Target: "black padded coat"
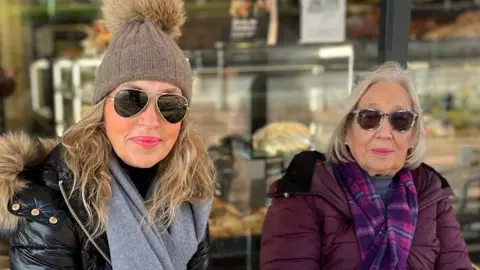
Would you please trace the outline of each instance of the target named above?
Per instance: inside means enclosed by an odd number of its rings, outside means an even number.
[[[61,146],[56,146],[56,142],[31,138],[25,135],[10,135],[0,138],[0,235],[10,242],[9,256],[10,260],[10,269],[73,269],[86,269],[90,270],[111,269],[108,244],[106,235],[93,239],[86,226],[86,220],[81,202],[67,197],[72,179],[68,170],[60,158]],[[209,238],[208,229],[204,240],[199,245],[197,251],[188,263],[187,270],[207,269],[209,262]]]

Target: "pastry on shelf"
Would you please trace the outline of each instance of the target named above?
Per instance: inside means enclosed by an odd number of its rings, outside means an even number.
[[[456,30],[455,25],[447,25],[435,29],[428,32],[424,35],[424,39],[427,40],[435,41],[442,40],[450,38],[454,36]]]
[[[214,238],[226,238],[239,237],[251,235],[260,235],[262,230],[266,212],[266,208],[255,209],[251,209],[245,214],[243,214],[230,203],[215,197],[213,201],[212,210],[209,220],[210,235]]]
[[[360,38],[377,38],[379,35],[379,29],[378,25],[380,17],[380,8],[372,6],[368,7],[368,11],[364,12],[356,11],[352,11],[352,15],[347,18],[347,27],[349,38],[355,39]]]
[[[467,11],[458,16],[458,17],[456,21],[457,25],[469,25],[477,23],[480,23],[480,11]]]
[[[243,218],[243,220],[248,228],[250,229],[250,233],[253,235],[260,235],[262,231],[263,226],[265,219],[266,212],[266,208],[261,208],[259,209],[251,209],[248,215]]]
[[[457,17],[454,23],[448,24],[430,31],[425,34],[424,39],[429,40],[435,41],[456,38],[475,38],[480,37],[480,11],[466,11]]]
[[[212,210],[210,215],[209,222],[210,235],[215,238],[227,238],[237,236],[244,235],[245,228],[244,224],[242,220],[242,215],[232,204],[225,201],[216,197],[214,197],[212,206]]]
[[[217,215],[230,214],[232,215],[241,217],[242,215],[239,210],[235,208],[232,204],[221,199],[217,197],[216,196],[213,200],[212,209],[212,215]]]
[[[238,236],[244,236],[246,231],[245,225],[241,219],[241,218],[231,215],[225,215],[223,216],[219,216],[215,218],[211,218],[209,221],[210,235],[215,238],[228,238]]]
[[[413,40],[421,39],[425,34],[431,31],[440,27],[441,25],[441,21],[433,17],[419,17],[421,18],[416,18],[411,20],[409,33],[410,31],[410,38]]]
[[[275,123],[271,123],[257,131],[253,136],[253,147],[255,151],[263,152],[268,156],[275,156],[309,149],[312,146],[310,130],[306,125],[295,122],[279,122]]]

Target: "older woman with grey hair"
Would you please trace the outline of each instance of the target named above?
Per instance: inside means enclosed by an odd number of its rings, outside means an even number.
[[[410,72],[395,63],[388,63],[383,65],[354,89],[346,105],[346,109],[333,135],[326,155],[313,151],[299,153],[291,162],[284,177],[271,186],[269,195],[273,200],[267,214],[262,236],[261,270],[286,269],[361,269],[472,269],[465,242],[462,238],[451,200],[453,193],[447,181],[438,173],[423,162],[426,146],[426,141],[421,107]]]

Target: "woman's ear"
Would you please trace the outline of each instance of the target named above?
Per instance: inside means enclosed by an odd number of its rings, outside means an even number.
[[[344,132],[345,145],[348,145],[349,144],[351,140],[350,141],[351,137],[351,126],[347,126],[347,127]]]

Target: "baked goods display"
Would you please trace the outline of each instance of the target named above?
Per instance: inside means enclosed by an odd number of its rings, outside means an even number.
[[[278,122],[274,123],[271,123],[257,131],[253,136],[253,147],[256,152],[262,152],[269,156],[276,156],[309,149],[312,144],[310,130],[306,125],[295,122]]]
[[[466,11],[458,16],[454,22],[450,23],[434,29],[426,33],[424,37],[425,40],[430,40],[434,41],[450,39],[455,38],[473,38],[480,37],[480,11]]]
[[[213,201],[212,211],[209,220],[210,235],[214,238],[226,238],[248,236],[261,234],[263,223],[265,218],[266,210],[265,208],[257,209],[251,209],[244,213],[241,212],[230,203],[219,198],[215,197]]]
[[[480,37],[480,10],[468,10],[456,14],[453,10],[452,13],[444,12],[416,12],[412,14],[409,33],[412,40],[424,40],[437,41],[451,39],[472,38],[476,38]],[[380,7],[378,1],[366,1],[359,0],[348,2],[351,4],[348,9],[347,26],[348,38],[353,39],[370,39],[379,37],[379,31]],[[428,7],[429,3],[421,3],[424,1],[412,1],[416,4],[423,4],[424,7]]]
[[[347,18],[346,25],[347,23],[347,28],[348,38],[353,39],[363,39],[378,38],[379,34],[379,26],[380,12],[380,8],[374,6],[360,9],[350,9],[350,14]]]
[[[247,0],[231,0],[230,3],[230,8],[229,13],[231,17],[236,18],[247,18],[249,15],[249,10],[252,5],[251,1]]]

